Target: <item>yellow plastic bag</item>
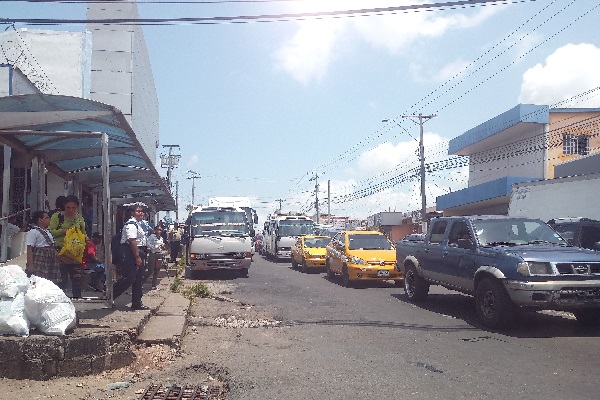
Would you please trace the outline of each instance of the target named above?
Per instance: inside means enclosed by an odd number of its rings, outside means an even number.
[[[66,232],[63,246],[60,252],[59,251],[59,256],[63,256],[68,258],[78,263],[82,263],[82,260],[85,248],[86,242],[86,236],[79,228],[75,227],[70,227]]]

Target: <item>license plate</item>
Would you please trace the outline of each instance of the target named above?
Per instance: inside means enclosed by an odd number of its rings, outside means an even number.
[[[377,274],[378,277],[385,277],[389,276],[389,271],[387,270],[379,270]]]

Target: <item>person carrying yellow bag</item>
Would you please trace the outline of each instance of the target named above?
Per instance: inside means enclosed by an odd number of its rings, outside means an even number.
[[[68,285],[69,276],[71,280],[72,298],[81,298],[82,286],[82,264],[81,262],[82,250],[80,258],[75,254],[69,254],[74,257],[68,257],[67,252],[78,253],[75,249],[78,245],[74,235],[77,235],[79,241],[83,241],[83,247],[86,243],[85,230],[85,222],[82,216],[78,211],[79,205],[79,201],[77,197],[73,195],[66,196],[64,204],[64,211],[54,213],[51,218],[49,228],[55,240],[55,244],[56,248],[59,253],[61,281],[60,286],[64,291]],[[67,238],[67,232],[74,227],[80,232],[73,230],[70,231],[68,241]]]

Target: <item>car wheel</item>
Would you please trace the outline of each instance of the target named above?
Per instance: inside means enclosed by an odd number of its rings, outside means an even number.
[[[573,312],[578,323],[584,326],[600,326],[600,309],[583,309],[574,311]]]
[[[347,266],[343,266],[341,276],[341,282],[342,286],[347,287],[347,288],[352,287],[352,282],[349,277]]]
[[[405,293],[409,300],[414,301],[419,301],[424,299],[427,297],[429,290],[429,285],[423,278],[418,275],[416,268],[412,265],[408,265],[406,269],[404,281],[404,287]]]
[[[308,269],[306,264],[306,260],[303,258],[302,260],[301,267],[300,271],[303,273],[308,273]]]
[[[514,316],[514,307],[505,289],[498,280],[491,278],[483,278],[476,287],[475,294],[477,313],[483,324],[491,328],[495,328],[507,325],[511,322]]]
[[[332,279],[335,277],[335,273],[331,270],[330,266],[330,262],[329,259],[326,259],[326,263],[325,267],[326,271],[326,275],[328,279]]]

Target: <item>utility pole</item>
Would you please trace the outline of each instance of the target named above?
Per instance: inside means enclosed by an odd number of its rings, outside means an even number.
[[[173,154],[173,149],[175,148],[179,149],[180,145],[163,145],[163,148],[168,148],[168,154],[160,154],[161,160],[161,168],[167,168],[167,185],[170,191],[171,190],[172,184],[172,172],[175,167],[179,164],[180,155]]]
[[[417,115],[402,115],[401,118],[418,118],[419,121],[418,124],[420,128],[419,145],[420,173],[420,179],[421,205],[422,233],[425,233],[427,230],[426,207],[425,173],[425,160],[424,149],[423,136],[424,134],[423,129],[424,119],[428,120],[437,116],[438,115],[429,115],[425,116],[420,113]],[[381,122],[389,122],[389,119],[385,119]],[[401,126],[400,125],[394,121],[397,125]]]
[[[195,179],[199,179],[201,177],[199,173],[195,171],[189,170],[188,171],[189,174],[192,174],[185,179],[191,179],[192,181],[192,195],[191,193],[192,199],[191,204],[193,209],[194,206],[195,208]]]
[[[318,180],[319,176],[316,172],[315,175],[308,181],[315,181],[315,203],[316,219],[316,223],[318,224],[320,219],[319,210],[318,195],[319,187]]]
[[[328,204],[328,217],[329,221],[327,222],[331,222],[331,207],[330,209],[331,200],[330,181],[329,179],[327,182],[327,188],[328,194],[327,198]]]
[[[167,175],[166,184],[169,191],[172,196],[172,172],[175,167],[179,164],[180,155],[173,154],[173,149],[175,148],[179,149],[179,145],[163,145],[163,148],[168,148],[168,154],[161,154],[161,168],[167,168]],[[178,208],[177,199],[175,199],[176,208]],[[176,221],[178,214],[178,209],[176,212]],[[167,216],[169,216],[169,211],[167,211]]]
[[[281,213],[282,209],[282,202],[285,200],[283,199],[276,199],[275,201],[279,202],[279,213]]]
[[[414,115],[403,115],[402,118],[418,118],[420,130],[419,143],[420,171],[420,179],[421,203],[422,233],[425,233],[427,230],[426,207],[426,201],[425,178],[425,162],[424,147],[423,138],[424,134],[423,127],[423,119],[430,119],[436,117],[436,115],[432,115],[424,116],[420,112],[418,116]]]
[[[176,210],[175,212],[176,216],[175,220],[178,222],[179,222],[178,213],[179,208],[178,199],[178,181],[176,181],[175,184],[176,189],[175,190],[175,198]]]

